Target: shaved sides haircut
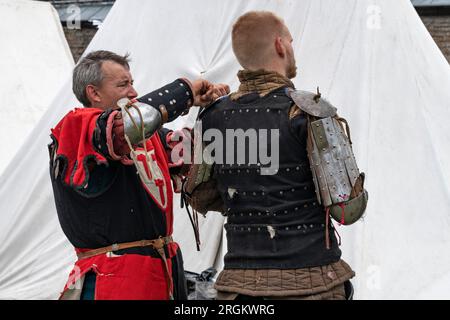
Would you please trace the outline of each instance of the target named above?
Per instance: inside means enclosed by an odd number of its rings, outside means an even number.
[[[241,16],[235,23],[232,30],[232,44],[233,50],[238,61],[244,68],[251,69],[258,68],[263,65],[272,54],[273,44],[276,37],[285,35],[287,31],[283,20],[271,12],[265,11],[251,11]]]

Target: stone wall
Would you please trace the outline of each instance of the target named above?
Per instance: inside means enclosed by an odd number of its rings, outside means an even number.
[[[450,15],[446,15],[444,16],[421,16],[421,18],[428,30],[450,64]]]
[[[97,30],[95,27],[86,27],[79,29],[69,29],[65,26],[63,26],[64,32],[75,62],[77,62],[94,36]]]

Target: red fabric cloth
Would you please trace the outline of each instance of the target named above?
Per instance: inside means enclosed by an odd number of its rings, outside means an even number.
[[[58,123],[56,127],[51,130],[53,135],[57,142],[57,150],[56,157],[63,157],[67,162],[63,179],[66,184],[75,187],[85,187],[88,182],[88,169],[86,165],[87,159],[91,158],[95,160],[97,164],[103,163],[107,163],[107,159],[101,154],[94,149],[92,141],[97,118],[104,111],[94,108],[76,108],[70,112]]]
[[[158,258],[134,254],[127,254],[120,256],[115,256],[109,257],[105,254],[96,256],[77,261],[61,294],[61,297],[67,289],[72,288],[80,278],[88,272],[93,270],[96,274],[95,300],[168,300],[167,282],[164,269],[163,260]],[[178,246],[175,242],[169,245],[169,257],[167,260],[170,274],[172,269],[172,263],[171,259],[176,253]]]

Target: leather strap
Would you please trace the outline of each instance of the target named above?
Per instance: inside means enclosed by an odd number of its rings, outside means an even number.
[[[84,252],[81,252],[77,254],[79,260],[110,252],[136,247],[144,247],[148,246],[152,247],[157,250],[162,248],[169,243],[173,242],[172,236],[168,236],[166,237],[161,237],[157,239],[149,240],[141,240],[139,241],[115,244],[105,247],[95,249]]]

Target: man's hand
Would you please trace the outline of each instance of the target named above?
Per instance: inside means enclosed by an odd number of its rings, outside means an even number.
[[[192,89],[194,96],[194,105],[198,106],[205,107],[214,102],[216,99],[229,93],[230,89],[228,85],[224,84],[214,84],[202,79],[199,79],[192,82]]]

